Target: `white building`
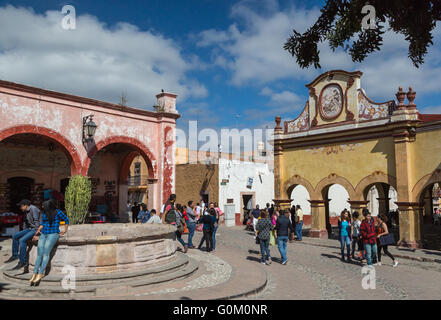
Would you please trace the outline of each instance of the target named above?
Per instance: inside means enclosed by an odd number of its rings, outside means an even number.
[[[258,204],[261,208],[265,207],[266,203],[271,203],[274,198],[274,173],[273,169],[268,163],[260,162],[253,162],[225,159],[221,158],[219,161],[219,205],[223,208],[226,203],[234,203],[236,213],[243,213],[244,207],[253,208]]]

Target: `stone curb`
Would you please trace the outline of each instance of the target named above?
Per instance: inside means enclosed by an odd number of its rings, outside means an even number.
[[[431,262],[440,263],[441,265],[441,259],[429,258],[424,257],[412,256],[394,252],[393,255],[399,258],[416,261],[423,262]],[[340,247],[338,246],[323,244],[313,242],[309,242],[304,240],[300,241],[296,241],[296,243],[299,243],[305,245],[309,245],[323,247],[331,248],[336,249],[340,249]]]

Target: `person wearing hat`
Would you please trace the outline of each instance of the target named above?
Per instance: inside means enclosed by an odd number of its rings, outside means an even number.
[[[34,237],[35,234],[40,225],[41,217],[41,212],[36,206],[32,205],[30,200],[24,199],[17,204],[20,208],[20,210],[24,213],[23,230],[13,235],[12,240],[12,256],[5,262],[7,263],[12,262],[19,259],[18,263],[12,270],[17,270],[27,265],[27,258],[26,254],[27,250],[27,242]]]

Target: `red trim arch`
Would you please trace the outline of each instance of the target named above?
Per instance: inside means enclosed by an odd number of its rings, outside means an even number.
[[[143,156],[146,161],[149,173],[150,179],[156,179],[157,173],[157,164],[156,159],[153,154],[143,143],[138,140],[134,138],[123,136],[112,136],[114,137],[109,137],[102,140],[97,143],[90,149],[82,167],[82,173],[87,176],[91,160],[100,150],[109,145],[117,143],[126,144],[136,148],[139,153]]]
[[[61,146],[63,151],[66,155],[70,161],[71,171],[71,175],[80,174],[82,169],[82,165],[80,157],[78,152],[74,145],[65,137],[59,133],[51,129],[46,128],[32,125],[20,125],[22,126],[17,126],[6,129],[0,132],[0,141],[15,135],[27,133],[39,135],[46,137]]]

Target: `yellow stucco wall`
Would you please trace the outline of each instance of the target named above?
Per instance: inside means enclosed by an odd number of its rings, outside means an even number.
[[[395,177],[395,158],[393,137],[380,139],[356,142],[349,144],[337,144],[320,146],[312,148],[304,148],[284,151],[284,163],[285,167],[283,181],[285,182],[293,176],[298,175],[310,182],[315,189],[321,180],[327,177],[332,173],[344,177],[351,183],[354,188],[362,179],[376,171],[380,171],[391,176]]]
[[[434,170],[441,169],[441,130],[434,130],[436,131],[421,132],[417,134],[417,137],[415,142],[411,144],[412,158],[412,177],[414,186],[422,178],[429,174],[432,174]]]

